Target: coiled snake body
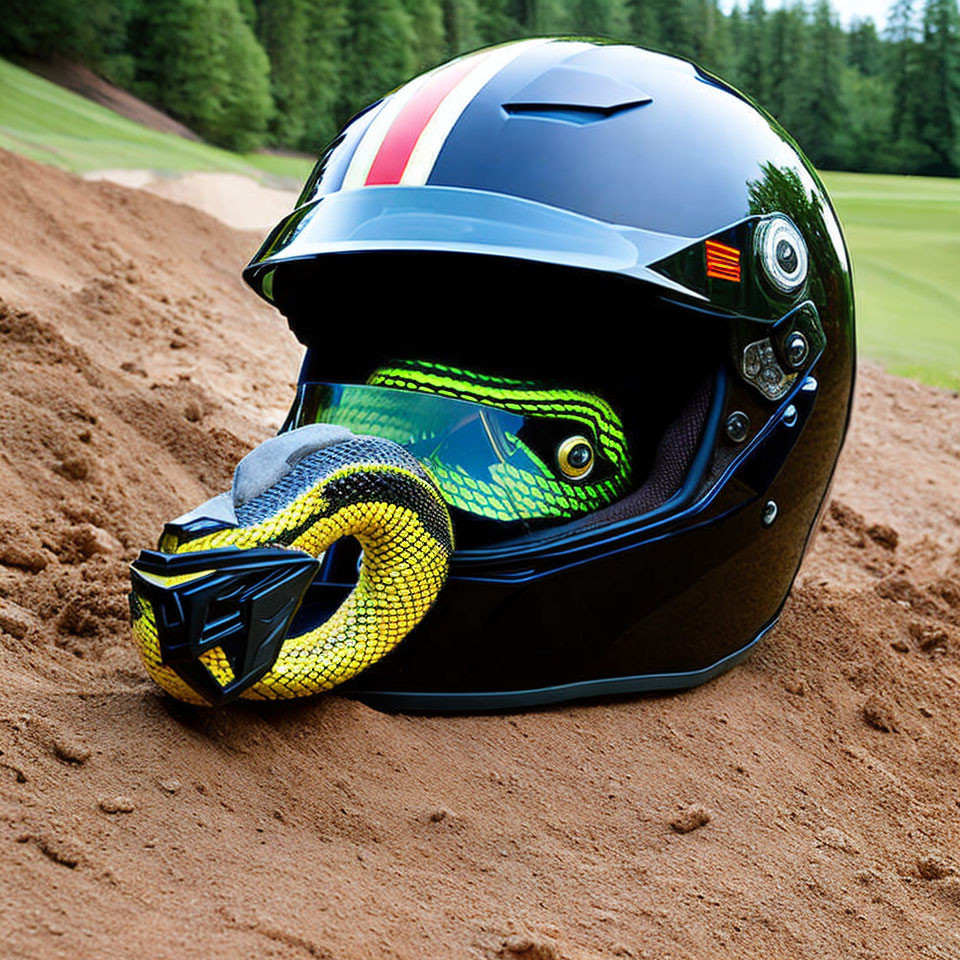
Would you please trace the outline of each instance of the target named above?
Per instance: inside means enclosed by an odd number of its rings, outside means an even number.
[[[193,534],[178,526],[161,540],[161,550],[167,554],[194,554],[226,548],[280,547],[319,557],[339,538],[353,535],[361,544],[363,556],[356,586],[329,619],[287,635],[271,668],[239,695],[248,699],[277,699],[304,696],[330,689],[354,676],[392,650],[427,613],[444,585],[455,542],[448,504],[485,514],[480,501],[467,502],[459,492],[472,478],[436,478],[397,443],[377,436],[349,437],[305,454],[275,481],[247,501],[235,503],[235,523]],[[544,464],[542,477],[533,479],[531,489],[548,504],[541,515],[554,516],[559,499],[568,515],[605,504],[623,492],[630,476],[623,433],[615,413],[599,399],[572,391],[545,391],[536,384],[501,380],[416,362],[379,370],[370,379],[371,384],[438,393],[544,418],[557,417],[583,423],[595,437],[601,452],[615,469],[593,488],[568,484],[576,492],[566,498],[553,470]],[[133,639],[150,676],[166,691],[187,702],[208,702],[163,656],[154,607],[137,582],[145,580],[167,590],[214,573],[209,569],[169,578],[138,571],[135,563],[131,610]],[[232,663],[222,648],[213,646],[196,658],[223,688],[235,680]]]

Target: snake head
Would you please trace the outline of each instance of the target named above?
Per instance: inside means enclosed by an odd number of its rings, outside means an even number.
[[[143,551],[132,567],[131,614],[134,640],[148,673],[166,692],[191,703],[220,704],[235,698],[274,699],[311,695],[346,681],[391,651],[427,613],[443,587],[453,547],[452,521],[433,480],[412,456],[393,442],[374,437],[358,437],[339,427],[312,425],[268,440],[239,463],[232,488],[166,526],[157,551]],[[331,614],[312,615],[300,606],[328,547],[346,535],[356,537],[363,551],[357,584]]]

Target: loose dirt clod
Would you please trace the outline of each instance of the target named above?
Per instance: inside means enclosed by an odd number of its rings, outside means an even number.
[[[885,549],[893,551],[897,548],[899,541],[899,536],[898,532],[888,525],[880,523],[874,523],[867,527],[866,532],[869,537],[876,543]]]
[[[23,639],[30,631],[39,625],[37,618],[32,612],[7,599],[0,598],[0,630],[17,639]]]
[[[557,946],[547,939],[520,934],[507,938],[499,952],[501,956],[518,960],[563,960],[562,954],[558,952]]]
[[[795,676],[784,681],[784,688],[790,693],[796,696],[804,696],[806,692],[806,682],[803,677]]]
[[[872,696],[862,705],[862,716],[866,723],[871,727],[882,732],[896,732],[897,728],[896,720],[892,707],[878,697]]]
[[[64,476],[74,481],[86,480],[90,476],[91,466],[90,461],[86,457],[77,456],[66,458],[58,464],[55,469]]]
[[[4,542],[0,541],[0,565],[22,569],[34,573],[40,572],[46,567],[48,560],[44,553],[39,550],[15,541]],[[4,531],[0,530],[0,538],[12,535]]]
[[[72,869],[80,863],[82,856],[79,845],[67,838],[44,832],[28,832],[22,833],[16,837],[17,842],[21,844],[32,843],[49,860],[59,865]]]
[[[53,749],[57,757],[65,762],[82,766],[91,756],[91,749],[85,744],[68,735],[58,735],[53,742]]]
[[[847,853],[854,854],[858,852],[858,848],[856,842],[847,834],[835,827],[827,827],[818,835],[817,840],[818,846],[841,851]]]
[[[711,821],[711,814],[705,807],[696,804],[686,806],[670,823],[670,827],[677,833],[686,834],[704,826]]]
[[[940,857],[935,855],[922,856],[917,865],[919,874],[922,879],[929,880],[940,880],[955,872],[946,861]]]
[[[83,557],[88,559],[98,555],[114,555],[121,552],[122,547],[115,537],[107,531],[92,524],[82,524],[76,532],[76,540],[78,549]]]
[[[949,635],[944,627],[934,624],[929,624],[918,622],[912,622],[909,627],[910,634],[917,643],[921,650],[928,653],[938,648],[946,648],[949,641]]]
[[[127,813],[134,812],[135,806],[133,800],[125,796],[117,796],[101,797],[98,802],[99,809],[108,814]]]

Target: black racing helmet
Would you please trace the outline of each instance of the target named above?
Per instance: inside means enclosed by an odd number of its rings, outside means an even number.
[[[854,314],[850,267],[838,221],[820,179],[788,134],[748,98],[688,61],[630,46],[571,39],[535,39],[498,46],[459,58],[407,83],[351,120],[315,167],[293,212],[276,227],[243,273],[251,287],[280,310],[308,350],[285,431],[320,423],[394,441],[435,480],[451,513],[456,542],[446,585],[432,609],[398,647],[343,687],[379,705],[444,710],[491,708],[697,684],[734,664],[776,622],[822,507],[847,427],[855,369]],[[327,551],[302,606],[333,609],[356,579],[358,549],[342,539]]]

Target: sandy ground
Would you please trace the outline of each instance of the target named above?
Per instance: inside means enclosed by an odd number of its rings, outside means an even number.
[[[191,206],[204,212],[233,228],[241,230],[257,230],[264,234],[293,209],[298,195],[297,191],[265,186],[244,175],[212,172],[198,172],[177,176],[161,176],[150,170],[132,169],[117,169],[92,172],[84,177],[91,181],[107,181],[131,188],[139,188],[166,199]]]
[[[462,717],[387,716],[334,695],[307,702],[193,710],[163,698],[145,677],[127,636],[127,563],[169,518],[225,486],[236,458],[276,427],[290,398],[299,352],[283,323],[241,286],[238,271],[260,238],[143,191],[83,180],[0,153],[0,954],[13,958],[518,958],[958,958],[960,949],[960,398],[899,380],[863,364],[854,423],[825,522],[778,625],[745,663],[711,684],[689,692],[501,715]]]

